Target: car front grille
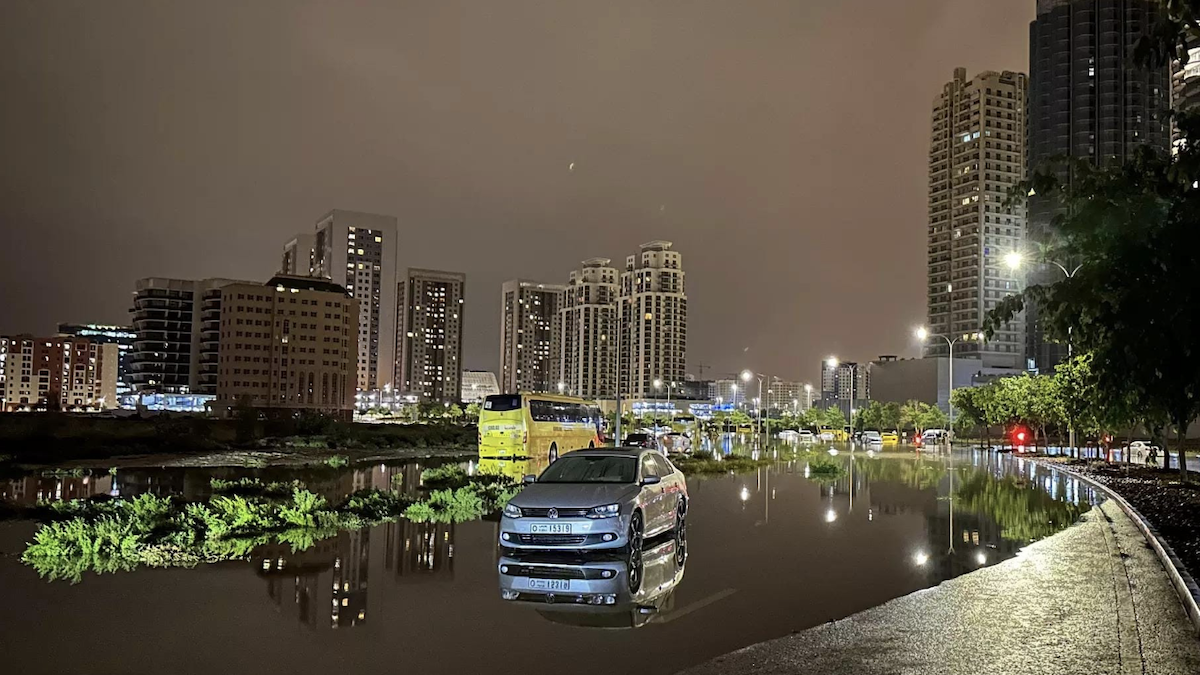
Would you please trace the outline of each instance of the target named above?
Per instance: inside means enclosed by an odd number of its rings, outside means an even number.
[[[557,508],[557,517],[561,518],[586,517],[590,509],[584,508]],[[521,508],[522,516],[529,517],[547,517],[551,508]]]
[[[544,534],[522,534],[517,535],[521,544],[562,546],[575,545],[583,545],[587,539],[587,535]]]

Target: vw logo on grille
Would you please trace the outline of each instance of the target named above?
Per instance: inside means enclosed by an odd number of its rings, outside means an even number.
[[[558,518],[559,514],[557,508],[550,508],[547,513],[548,518]]]

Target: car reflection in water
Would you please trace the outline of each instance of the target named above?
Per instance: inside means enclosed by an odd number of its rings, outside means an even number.
[[[501,557],[498,566],[500,591],[503,599],[537,608],[538,613],[550,622],[580,627],[618,629],[637,628],[669,615],[674,607],[674,593],[684,574],[687,555],[686,534],[671,532],[648,542],[639,563],[621,555],[577,557],[572,558],[552,553],[525,554],[518,557]]]

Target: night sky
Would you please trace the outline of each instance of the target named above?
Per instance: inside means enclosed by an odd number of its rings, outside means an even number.
[[[289,2],[270,0],[4,0],[0,5],[0,267],[0,333],[52,333],[56,322],[125,322],[134,280],[142,276],[268,278],[276,269],[283,242],[333,207],[393,214],[400,220],[399,265],[459,270],[468,274],[465,367],[497,369],[500,283],[515,276],[562,284],[579,261],[598,255],[622,262],[644,240],[672,239],[683,256],[689,299],[689,371],[709,378],[747,367],[790,378],[814,380],[822,356],[867,360],[881,354],[917,355],[911,331],[925,316],[926,168],[930,103],[956,68],[1026,71],[1034,0],[473,0]]]

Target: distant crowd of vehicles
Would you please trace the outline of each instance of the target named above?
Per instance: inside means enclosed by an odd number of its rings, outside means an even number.
[[[606,423],[600,409],[591,402],[578,398],[548,394],[520,393],[488,396],[484,402],[478,419],[480,457],[491,459],[545,456],[552,462],[562,453],[577,449],[602,447],[605,443]],[[868,445],[893,445],[908,443],[920,447],[943,443],[947,437],[947,430],[929,429],[913,436],[896,430],[869,430],[856,433],[849,427],[838,429],[820,426],[812,429],[778,431],[777,438],[802,444],[856,441]],[[692,416],[677,416],[650,426],[634,430],[622,439],[622,446],[658,450],[666,454],[691,453],[699,428]],[[726,425],[725,432],[749,434],[754,432],[754,425]]]

